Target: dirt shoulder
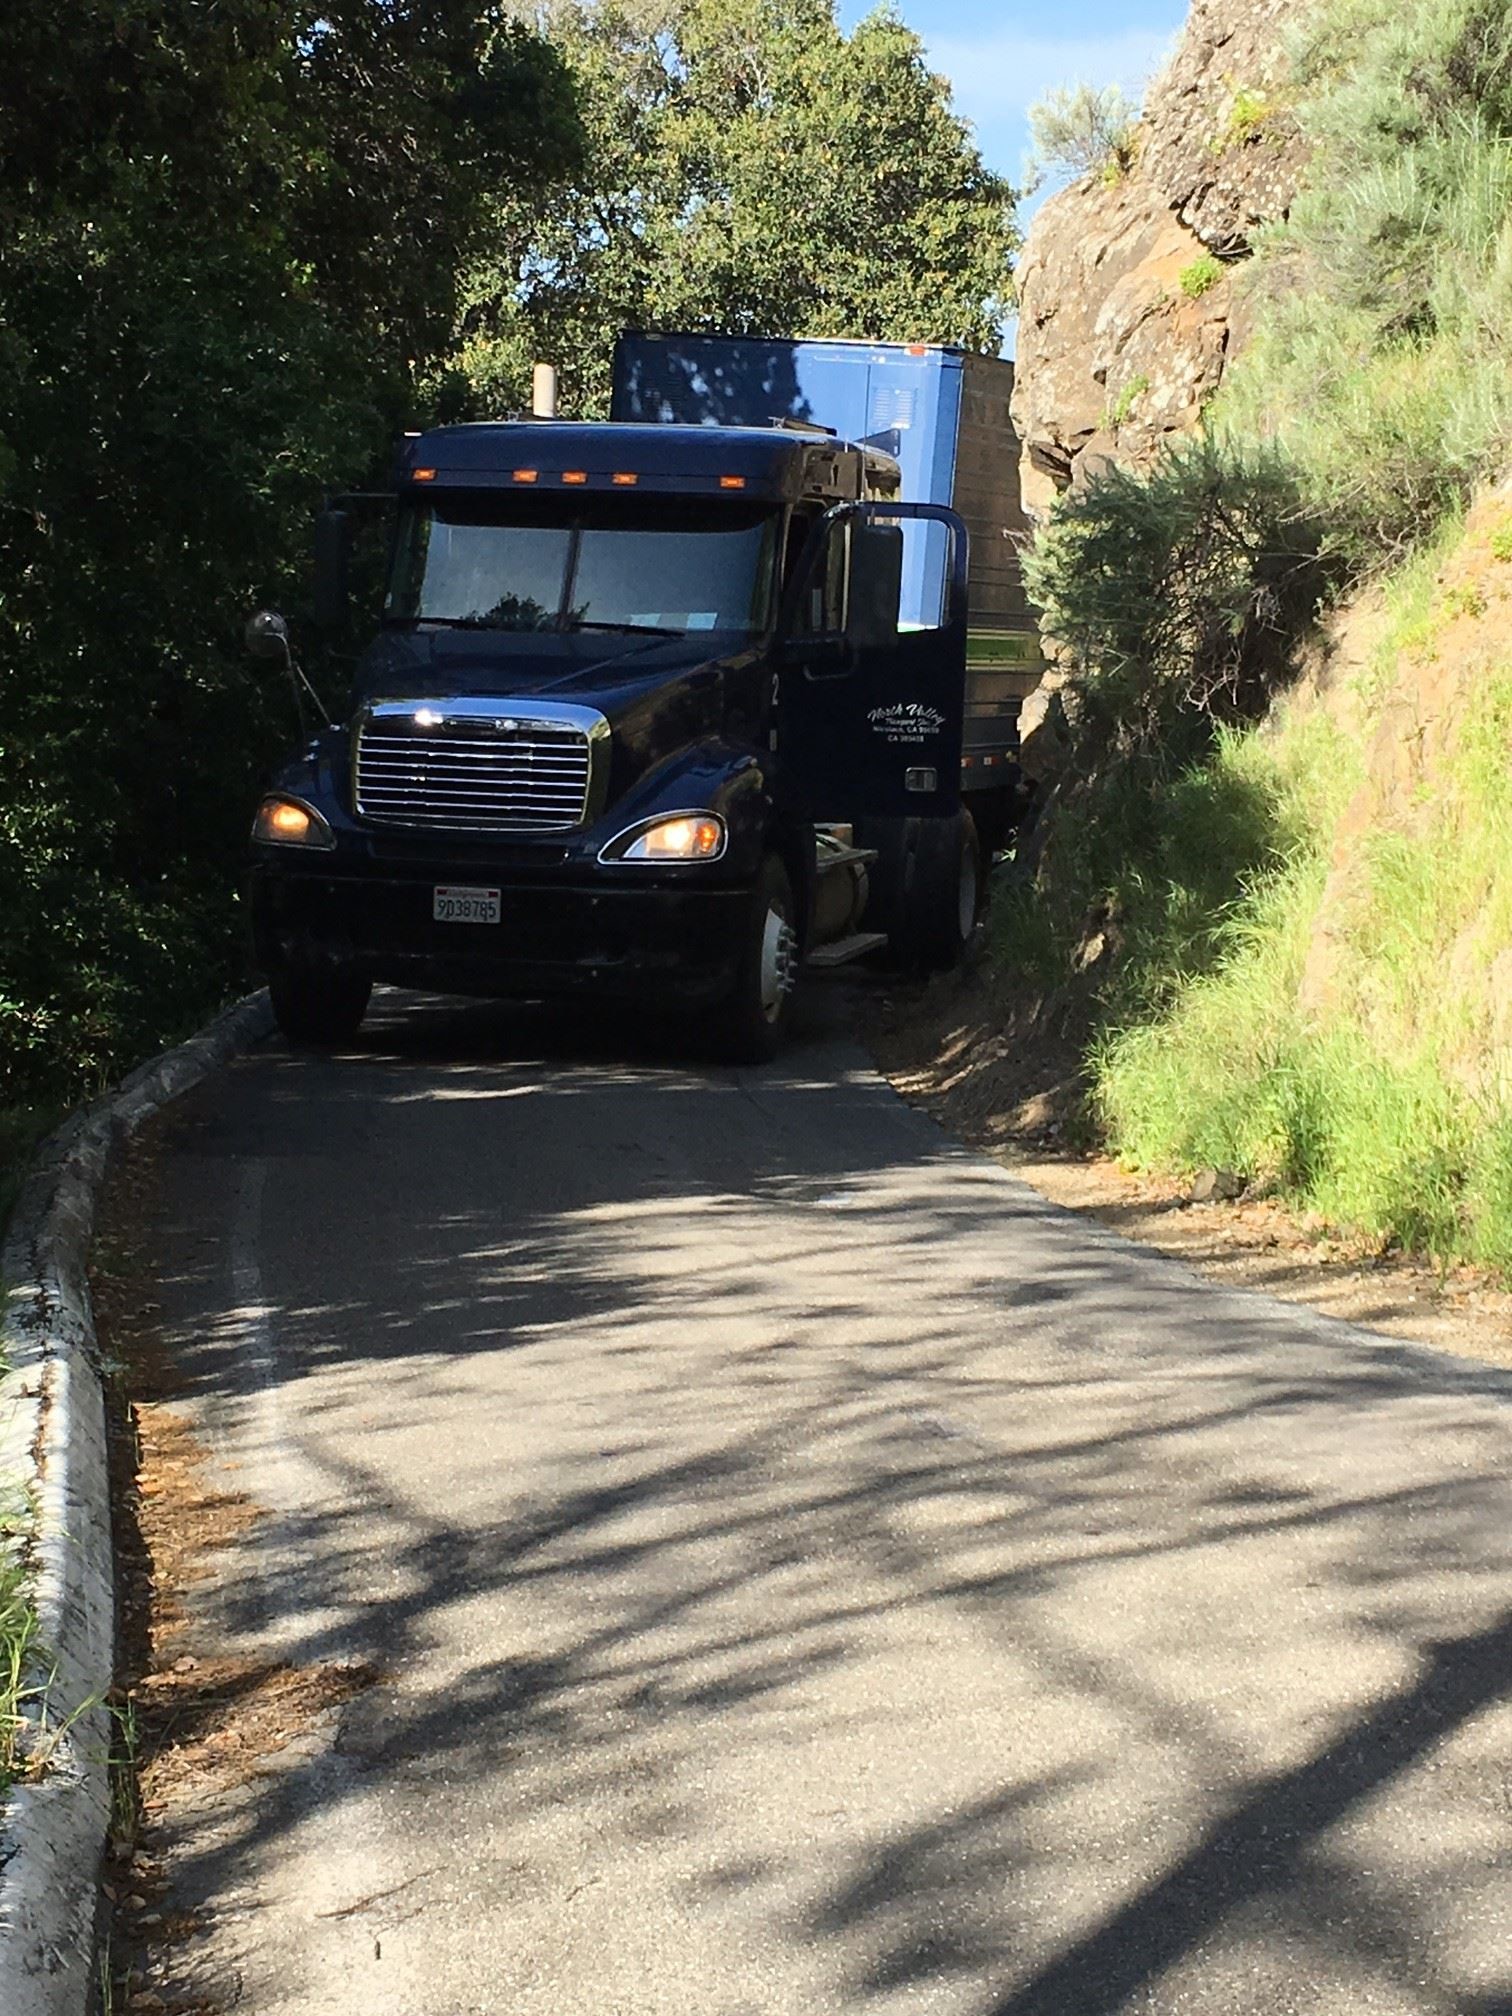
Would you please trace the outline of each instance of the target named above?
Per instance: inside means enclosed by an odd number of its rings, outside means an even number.
[[[1225,1286],[1263,1291],[1363,1326],[1500,1366],[1512,1366],[1512,1294],[1468,1268],[1441,1274],[1430,1265],[1350,1239],[1316,1220],[1298,1218],[1273,1200],[1192,1203],[1186,1183],[1132,1175],[1107,1158],[1076,1143],[1080,1092],[1076,1033],[1045,1013],[1006,1012],[990,996],[980,969],[922,984],[896,984],[862,1005],[862,1031],[881,1069],[900,1094],[1057,1204],[1082,1212],[1131,1239],[1171,1255]]]

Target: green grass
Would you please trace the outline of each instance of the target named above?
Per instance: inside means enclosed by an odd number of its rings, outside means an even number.
[[[1399,656],[1432,656],[1441,626],[1439,578],[1444,565],[1463,539],[1464,513],[1454,510],[1443,517],[1434,534],[1384,581],[1383,591],[1388,623],[1372,665],[1373,684],[1378,689],[1394,677]]]
[[[1128,381],[1108,407],[1104,420],[1104,426],[1110,430],[1115,430],[1125,424],[1132,416],[1139,401],[1150,389],[1150,381],[1147,375],[1139,374]]]
[[[30,1597],[29,1579],[17,1557],[18,1544],[29,1522],[24,1512],[18,1510],[0,1520],[0,1796],[21,1773],[23,1761],[17,1744],[21,1729],[19,1709],[24,1690],[26,1658],[35,1641],[36,1620]]]
[[[36,1621],[29,1594],[29,1580],[18,1558],[20,1542],[29,1524],[29,1514],[19,1492],[13,1492],[9,1508],[0,1502],[0,1796],[15,1779],[22,1764],[16,1744],[20,1731],[19,1706],[23,1691],[25,1658],[35,1639]],[[33,1149],[60,1118],[56,1108],[0,1107],[0,1238]],[[0,1375],[6,1369],[0,1357]]]
[[[1512,808],[1504,783],[1512,753],[1512,668],[1475,685],[1451,746],[1406,809],[1397,800],[1360,832],[1340,837],[1340,816],[1361,774],[1358,753],[1316,707],[1230,741],[1188,781],[1198,801],[1269,806],[1273,825],[1261,859],[1205,922],[1206,959],[1192,960],[1193,930],[1174,909],[1137,950],[1146,974],[1131,973],[1091,1059],[1097,1109],[1113,1149],[1133,1166],[1183,1172],[1210,1165],[1233,1169],[1341,1225],[1450,1262],[1467,1260],[1512,1273],[1512,1083],[1506,1082],[1506,977],[1512,958]],[[1419,560],[1391,597],[1395,622],[1384,653],[1422,650],[1435,625],[1464,612],[1465,591],[1428,593],[1426,564]],[[1168,888],[1181,887],[1183,857],[1197,845],[1186,879],[1206,882],[1209,844],[1189,822],[1166,870]],[[1222,855],[1224,818],[1210,827]],[[1365,677],[1379,691],[1381,663]],[[1318,930],[1326,890],[1327,932]]]

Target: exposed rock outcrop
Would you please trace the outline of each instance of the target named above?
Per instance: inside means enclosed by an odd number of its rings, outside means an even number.
[[[1257,226],[1284,213],[1297,189],[1305,157],[1296,133],[1287,116],[1279,82],[1285,71],[1287,34],[1303,0],[1193,0],[1187,26],[1173,59],[1148,96],[1140,171],[1203,244],[1223,258],[1245,256]]]
[[[1059,492],[1113,460],[1136,466],[1148,460],[1168,437],[1194,427],[1244,332],[1242,290],[1235,282],[1259,222],[1283,215],[1298,185],[1304,153],[1279,90],[1286,27],[1307,0],[1197,0],[1171,65],[1152,89],[1138,136],[1135,165],[1126,175],[1085,177],[1044,204],[1031,229],[1019,272],[1021,311],[1014,417],[1024,445],[1023,497],[1030,512],[1043,512]]]

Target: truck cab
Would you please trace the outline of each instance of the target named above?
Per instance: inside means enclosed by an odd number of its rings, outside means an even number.
[[[250,889],[254,939],[280,1024],[293,1041],[342,1042],[357,1029],[375,981],[468,994],[642,1001],[678,1019],[732,1057],[756,1061],[775,1053],[804,960],[849,957],[888,941],[921,964],[957,957],[976,914],[977,845],[959,798],[966,644],[967,533],[949,508],[900,501],[898,464],[885,453],[804,426],[739,427],[526,421],[442,427],[406,441],[399,462],[391,565],[378,629],[358,663],[349,722],[317,733],[272,779],[254,819]],[[345,520],[336,512],[322,526],[325,604],[340,600]]]

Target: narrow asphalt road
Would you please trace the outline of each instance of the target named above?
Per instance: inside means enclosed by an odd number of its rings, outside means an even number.
[[[323,1061],[268,1047],[196,1094],[168,1124],[152,1240],[189,1411],[236,1483],[270,1512],[201,1603],[199,1626],[247,1657],[377,1661],[385,1676],[290,1763],[179,1823],[179,1885],[211,1912],[198,1964],[249,2016],[903,2016],[1366,2016],[1509,2016],[1512,1998],[1512,1376],[1380,1340],[1266,1300],[1229,1294],[1052,1207],[906,1109],[869,1069],[824,998],[782,1065],[738,1075],[595,1045],[547,1018],[388,996],[352,1053]]]

